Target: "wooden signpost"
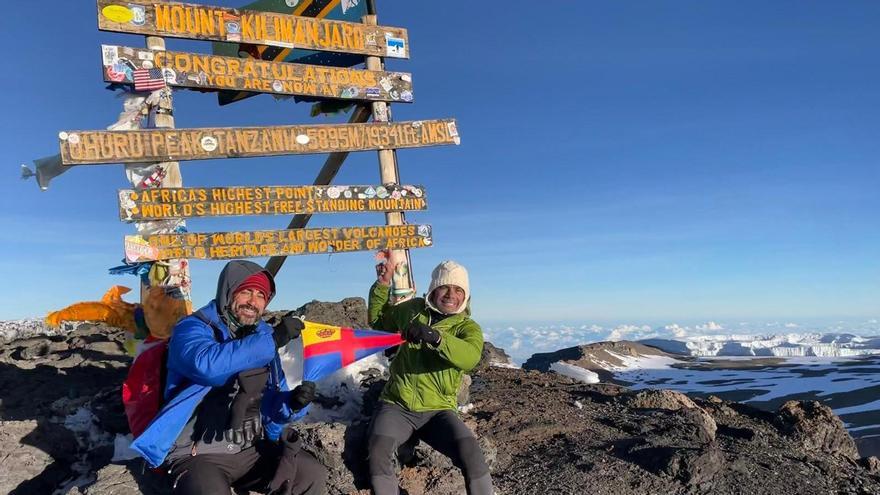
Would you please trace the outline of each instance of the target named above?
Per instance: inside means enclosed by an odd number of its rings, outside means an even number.
[[[377,212],[428,209],[424,188],[420,186],[390,184],[386,186],[273,186],[151,189],[139,191],[130,189],[119,190],[119,211],[121,220],[127,222],[191,217],[331,213],[356,212]]]
[[[381,225],[375,226],[343,227],[244,232],[187,233],[125,236],[124,245],[126,261],[131,262],[154,261],[175,258],[202,259],[228,259],[285,255],[321,254],[369,250],[424,248],[432,244],[431,227],[427,225],[405,225],[397,226]]]
[[[154,0],[97,0],[99,30],[167,37],[273,46],[399,58],[409,58],[407,31],[401,28],[378,26],[367,26],[357,23],[320,19],[267,12]]]
[[[133,91],[161,91],[152,110],[154,128],[122,131],[87,130],[59,132],[62,160],[65,165],[120,163],[139,169],[157,162],[175,172],[118,192],[120,220],[138,223],[139,235],[125,236],[124,246],[126,262],[186,266],[186,259],[229,259],[249,257],[272,257],[269,265],[275,274],[286,256],[386,249],[408,260],[408,250],[433,245],[431,226],[406,224],[402,212],[427,209],[426,191],[423,186],[400,185],[394,150],[461,143],[454,118],[391,123],[389,102],[413,102],[411,74],[383,70],[382,57],[409,58],[409,46],[406,29],[378,26],[371,0],[367,0],[371,14],[358,23],[276,13],[157,0],[97,0],[99,30],[148,35],[148,49],[102,44],[104,81],[133,86]],[[348,124],[174,129],[170,87],[306,96],[312,98],[354,100],[358,105]],[[313,186],[285,185],[209,187],[182,187],[176,161],[305,154],[331,153]],[[365,56],[367,70],[317,65],[313,58],[308,64],[167,51],[163,39],[155,36],[206,40],[283,51],[294,48]],[[178,232],[184,218],[295,214],[288,229],[232,232]],[[379,150],[381,184],[356,186],[329,185],[349,151]],[[303,228],[313,213],[386,212],[386,225],[345,227]],[[323,16],[338,6],[338,1],[323,2],[321,9],[296,8],[293,13]],[[394,286],[411,295],[411,285]]]
[[[403,102],[413,102],[411,75],[404,73],[317,66],[306,64],[298,64],[190,53],[164,51],[160,52],[113,45],[102,45],[102,56],[104,80],[111,83],[134,84],[137,76],[152,69],[160,71],[153,76],[164,79],[169,86],[203,89],[237,90],[329,98]]]
[[[226,128],[159,129],[128,131],[63,131],[59,133],[62,161],[65,165],[149,162],[249,157],[405,148],[456,144],[460,142],[454,119],[392,123],[342,124],[327,125]]]

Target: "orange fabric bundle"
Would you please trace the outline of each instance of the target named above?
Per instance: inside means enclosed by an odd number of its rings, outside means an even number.
[[[61,310],[50,313],[46,318],[46,322],[49,326],[56,327],[60,325],[62,321],[84,321],[103,322],[108,325],[125,329],[133,334],[137,329],[134,314],[137,304],[128,303],[122,300],[122,294],[129,293],[131,289],[118,285],[112,287],[105,293],[100,302],[78,302]]]

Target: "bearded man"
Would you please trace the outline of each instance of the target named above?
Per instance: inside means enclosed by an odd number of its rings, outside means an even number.
[[[168,345],[165,405],[148,427],[131,445],[153,466],[160,466],[171,475],[174,495],[207,494],[229,494],[232,488],[284,495],[326,493],[327,470],[310,454],[301,450],[299,437],[289,424],[305,415],[309,404],[315,397],[315,384],[307,381],[289,391],[277,351],[299,336],[304,326],[302,320],[286,315],[274,328],[262,320],[266,307],[276,293],[272,274],[253,262],[237,260],[228,263],[220,273],[215,299],[195,313],[179,321],[175,327]]]

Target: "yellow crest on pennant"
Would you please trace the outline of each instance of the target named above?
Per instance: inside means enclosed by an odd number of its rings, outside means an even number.
[[[333,326],[305,321],[305,327],[301,333],[301,337],[305,346],[324,342],[340,340],[341,338],[341,327]]]

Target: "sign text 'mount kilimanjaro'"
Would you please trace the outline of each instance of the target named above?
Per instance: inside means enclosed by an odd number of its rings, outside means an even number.
[[[421,248],[432,245],[431,229],[430,225],[383,225],[371,226],[295,229],[267,231],[160,234],[144,236],[139,235],[125,236],[125,258],[129,262],[139,262],[178,258],[199,259],[230,259],[252,257],[286,256],[372,250]]]
[[[140,190],[127,189],[119,191],[120,220],[128,222],[192,217],[333,213],[340,212],[374,212],[416,210],[423,210],[428,207],[423,186],[389,184],[373,186],[330,185],[326,186],[242,186],[203,188],[156,188]]]
[[[237,90],[244,91],[313,96],[324,98],[348,99],[411,103],[413,99],[411,76],[407,73],[376,71],[268,61],[249,58],[241,58],[191,53],[152,50],[102,44],[102,59],[104,80],[111,83],[134,84],[137,77],[151,76],[172,86],[202,89]]]
[[[102,30],[136,34],[283,47],[400,58],[409,58],[409,50],[406,29],[381,26],[369,26],[357,23],[297,16],[277,13],[155,0],[98,0],[98,27]]]
[[[59,133],[62,160],[65,165],[115,163],[153,162],[318,153],[423,147],[439,145],[459,144],[460,140],[454,119],[443,119],[405,122],[319,125],[301,125],[265,127],[169,129],[154,129],[123,131],[63,131]]]

